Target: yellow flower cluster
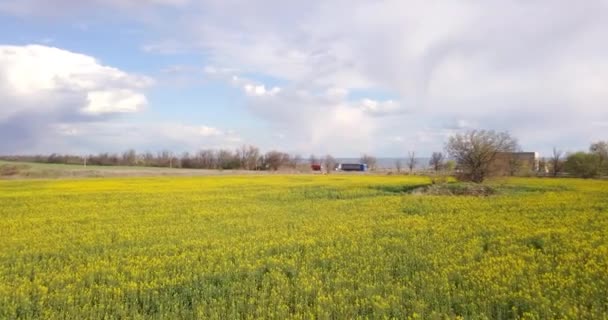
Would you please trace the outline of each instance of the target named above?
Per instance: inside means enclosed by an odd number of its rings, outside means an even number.
[[[0,319],[261,319],[606,319],[608,315],[608,181],[590,181],[570,179],[512,179],[491,182],[501,193],[485,197],[410,194],[405,191],[431,182],[425,177],[336,175],[271,176],[171,178],[124,178],[76,180],[0,181]]]

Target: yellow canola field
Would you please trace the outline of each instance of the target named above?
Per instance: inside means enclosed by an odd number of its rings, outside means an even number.
[[[329,176],[265,176],[242,177],[148,178],[124,178],[73,180],[0,181],[0,319],[377,319],[438,319],[455,318],[478,319],[606,319],[608,315],[608,181],[589,181],[570,179],[514,179],[492,182],[502,192],[489,197],[409,195],[407,191],[430,182],[426,177],[333,175]]]

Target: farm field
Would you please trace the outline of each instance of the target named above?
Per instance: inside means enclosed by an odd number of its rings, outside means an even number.
[[[358,319],[440,319],[461,317],[468,319],[554,319],[559,318],[608,319],[608,181],[567,179],[513,179],[490,182],[500,193],[486,197],[409,194],[410,189],[431,183],[426,177],[353,175],[268,175],[264,176],[144,177],[66,180],[0,180],[0,319],[54,318],[63,319]]]
[[[152,176],[156,177],[161,176],[189,176],[240,175],[258,175],[265,174],[265,171],[227,170],[189,169],[158,167],[122,166],[98,166],[90,165],[86,166],[80,165],[56,164],[39,163],[6,161],[0,160],[0,179],[40,179],[63,178],[83,178],[92,177],[96,178],[109,177],[145,177]]]

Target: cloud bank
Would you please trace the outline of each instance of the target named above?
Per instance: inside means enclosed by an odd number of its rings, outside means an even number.
[[[344,0],[293,2],[274,0],[249,1],[237,0],[119,2],[99,0],[77,6],[77,10],[91,14],[98,8],[115,12],[117,20],[133,18],[148,34],[146,42],[138,45],[146,55],[192,53],[201,55],[200,77],[235,87],[243,95],[247,112],[264,124],[266,133],[247,137],[249,141],[262,141],[262,147],[283,146],[302,152],[331,152],[343,155],[355,155],[359,152],[372,152],[384,155],[402,155],[413,149],[426,154],[442,148],[445,137],[456,131],[477,128],[508,130],[518,137],[526,149],[548,152],[554,145],[566,149],[584,148],[592,140],[607,139],[603,124],[608,122],[608,92],[604,87],[608,80],[608,44],[604,39],[608,29],[608,3],[603,0],[591,0],[579,3],[562,0],[514,1],[486,1],[450,0],[439,3],[417,0],[348,1]],[[61,74],[56,70],[43,70],[45,75],[32,80],[5,77],[9,58],[3,57],[1,93],[22,92],[19,97],[8,97],[20,107],[0,111],[0,118],[21,117],[42,99],[50,102],[47,110],[71,109],[71,116],[104,116],[108,114],[135,112],[145,108],[146,102],[141,90],[148,85],[145,79],[83,60],[87,76],[77,73]],[[39,0],[5,2],[0,11],[23,15],[35,15],[31,9],[46,2]],[[62,0],[57,7],[72,5],[74,1]],[[283,137],[271,143],[261,136]],[[142,8],[139,14],[131,14],[133,5]],[[69,11],[63,15],[68,19],[75,17]],[[36,53],[20,53],[21,59]]]

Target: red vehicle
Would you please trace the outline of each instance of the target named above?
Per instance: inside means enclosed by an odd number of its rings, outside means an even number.
[[[320,164],[312,164],[311,167],[312,170],[315,171],[321,171],[321,169],[322,169]]]

